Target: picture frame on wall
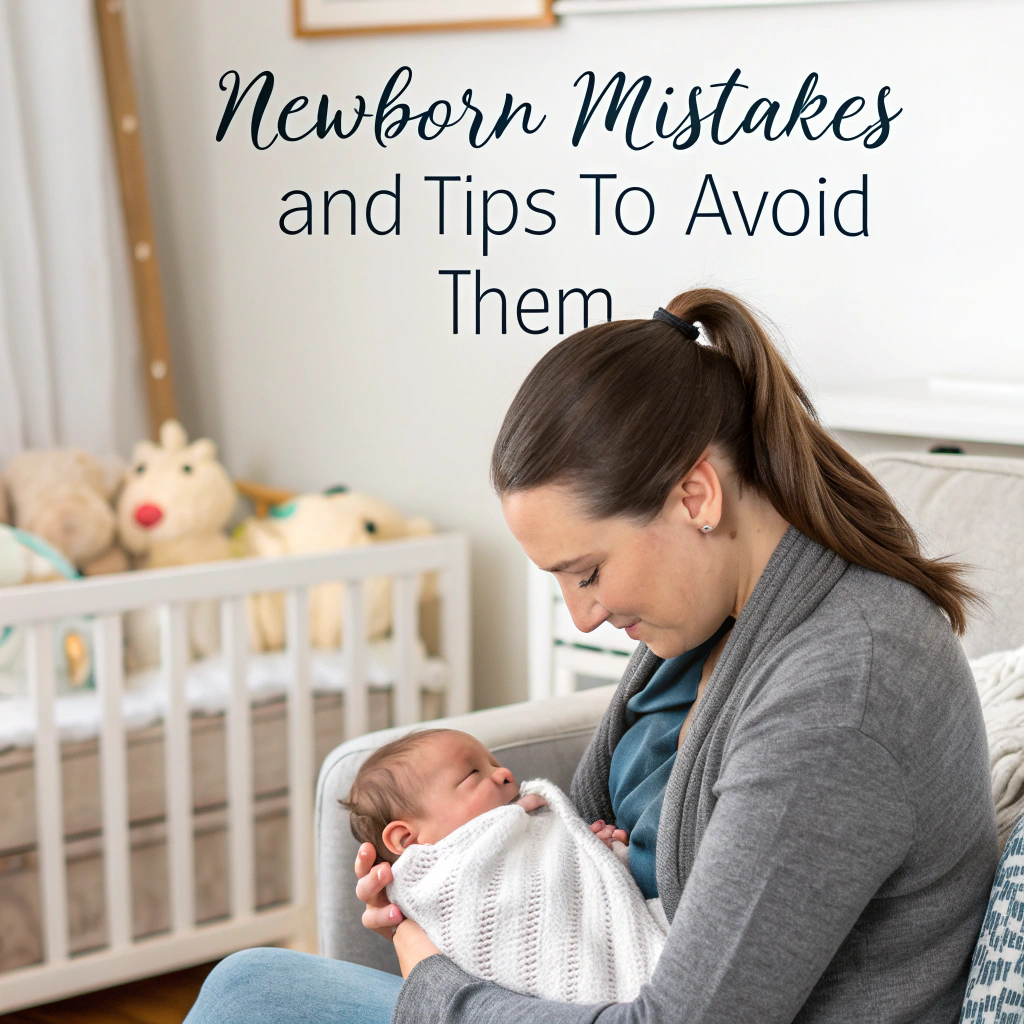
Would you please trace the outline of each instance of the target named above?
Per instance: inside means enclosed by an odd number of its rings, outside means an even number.
[[[297,36],[306,37],[413,31],[464,29],[535,27],[549,26],[555,23],[551,0],[294,0],[294,29]]]

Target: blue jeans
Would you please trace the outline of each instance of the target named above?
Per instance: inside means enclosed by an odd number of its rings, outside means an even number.
[[[281,948],[252,948],[231,955],[217,965],[207,978],[184,1024],[337,1024],[389,1024],[403,978],[359,965]]]

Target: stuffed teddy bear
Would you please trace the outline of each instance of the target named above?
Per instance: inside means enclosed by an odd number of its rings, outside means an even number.
[[[161,426],[159,444],[143,440],[136,445],[116,506],[120,541],[135,558],[136,568],[157,568],[228,559],[232,548],[225,530],[237,503],[237,489],[222,465],[217,461],[215,444],[206,438],[191,443],[179,422],[170,419]],[[126,664],[130,671],[160,663],[158,619],[153,611],[134,611],[125,616]],[[220,649],[219,602],[212,601],[195,602],[189,609],[190,655],[205,658]]]
[[[30,534],[42,538],[71,561],[85,575],[123,571],[128,568],[128,558],[115,541],[116,524],[111,500],[114,490],[101,463],[86,452],[74,449],[31,451],[15,456],[6,469],[6,482],[14,525]]]
[[[376,541],[429,533],[433,531],[426,519],[407,520],[393,507],[368,496],[335,488],[323,493],[301,495],[286,503],[272,508],[267,519],[247,519],[236,533],[240,554],[267,556],[321,552],[368,545]],[[342,612],[343,590],[341,584],[323,584],[310,589],[310,628],[312,645],[319,648],[338,648],[342,641]],[[259,594],[250,598],[248,605],[251,643],[255,650],[274,650],[282,648],[285,642],[284,604],[281,594]],[[368,640],[382,639],[391,628],[391,582],[386,576],[366,579],[363,586],[364,614]]]

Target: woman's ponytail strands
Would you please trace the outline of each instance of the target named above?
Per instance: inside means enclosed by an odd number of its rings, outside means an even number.
[[[924,558],[913,529],[879,482],[822,427],[809,398],[755,314],[736,297],[717,289],[697,289],[682,293],[669,304],[677,318],[700,322],[708,342],[738,367],[747,397],[749,418],[747,458],[740,452],[728,453],[748,480],[763,492],[783,518],[815,540],[854,563],[908,582],[922,590],[946,613],[956,634],[962,635],[967,626],[967,608],[979,598],[965,580],[965,566],[945,560]]]
[[[594,519],[623,516],[643,526],[660,515],[666,497],[711,445],[731,462],[741,483],[756,488],[790,524],[849,561],[905,581],[921,589],[944,610],[957,634],[965,631],[968,605],[977,600],[959,564],[922,557],[915,533],[877,480],[820,426],[810,400],[753,311],[731,293],[703,287],[679,294],[652,318],[598,323],[566,338],[547,351],[528,374],[506,414],[492,453],[490,479],[499,496],[551,483],[572,488],[584,514]]]

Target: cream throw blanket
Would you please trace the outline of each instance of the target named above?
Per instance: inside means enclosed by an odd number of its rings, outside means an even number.
[[[656,921],[628,868],[592,833],[563,792],[548,780],[532,780],[521,785],[521,794],[538,793],[549,805],[528,813],[520,806],[508,805],[480,815],[435,844],[410,846],[393,865],[394,882],[387,887],[389,899],[423,928],[432,942],[468,973],[523,993],[566,1002],[631,1001],[650,978],[664,943],[664,929]]]
[[[970,661],[976,681],[988,736],[992,789],[996,808],[1000,850],[1004,846],[1015,823],[1024,810],[1024,647],[1013,650],[993,653]]]

